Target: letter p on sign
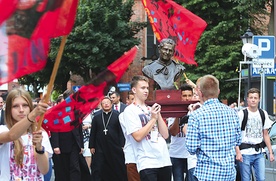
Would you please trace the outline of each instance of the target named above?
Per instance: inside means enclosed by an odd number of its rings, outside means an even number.
[[[253,36],[253,44],[257,45],[258,46],[260,50],[260,54],[262,54],[258,57],[261,59],[274,59],[275,55],[275,37],[273,36]]]

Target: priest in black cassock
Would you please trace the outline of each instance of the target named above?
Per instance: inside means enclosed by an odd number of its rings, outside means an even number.
[[[91,168],[92,181],[127,181],[127,175],[123,150],[125,139],[123,135],[119,121],[119,112],[113,111],[111,99],[108,97],[104,97],[101,103],[102,110],[96,112],[94,116],[92,121],[92,125],[90,134],[89,147],[92,154],[92,170]]]

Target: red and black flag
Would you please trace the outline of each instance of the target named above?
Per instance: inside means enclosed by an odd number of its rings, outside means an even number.
[[[69,34],[73,26],[77,9],[78,0],[0,0],[0,84],[2,84],[25,75],[30,74],[43,69],[46,64],[51,38],[52,38]]]
[[[86,85],[81,87],[78,91],[66,99],[61,103],[53,107],[46,112],[42,123],[42,127],[48,131],[57,132],[65,132],[70,131],[81,124],[84,117],[97,107],[100,101],[108,92],[111,86],[116,86],[117,82],[119,81],[126,70],[135,57],[137,52],[137,47],[133,47],[133,48],[107,67],[107,69],[98,75],[91,82]]]
[[[175,56],[177,59],[188,64],[197,64],[194,59],[194,54],[196,50],[196,47],[201,35],[208,24],[202,19],[185,8],[179,5],[171,0],[142,0],[144,7],[146,11],[154,32],[159,42],[164,38],[170,38],[176,41]]]

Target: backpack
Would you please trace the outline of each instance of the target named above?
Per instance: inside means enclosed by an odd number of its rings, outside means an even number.
[[[244,116],[243,119],[241,129],[243,132],[245,129],[245,127],[247,123],[248,117],[248,110],[247,109],[243,109]],[[265,115],[263,110],[262,109],[258,109],[262,120],[262,124],[264,127],[265,119]]]

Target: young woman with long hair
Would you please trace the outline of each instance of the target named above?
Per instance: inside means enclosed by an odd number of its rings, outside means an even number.
[[[22,181],[32,180],[37,181],[43,181],[43,174],[47,173],[49,169],[48,154],[52,152],[47,133],[41,130],[36,131],[37,124],[35,118],[46,112],[48,105],[45,103],[39,102],[35,108],[33,106],[32,99],[28,92],[20,88],[17,88],[10,91],[6,99],[5,120],[5,125],[0,125],[0,181],[5,181],[9,180]]]

